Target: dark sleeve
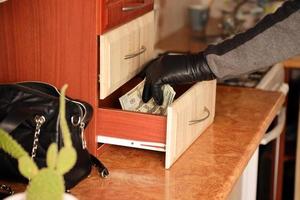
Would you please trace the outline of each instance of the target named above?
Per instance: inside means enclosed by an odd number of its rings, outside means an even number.
[[[268,15],[252,28],[243,33],[238,34],[232,38],[215,45],[210,45],[204,52],[208,64],[213,73],[219,78],[226,78],[252,72],[262,68],[267,67],[296,55],[300,54],[300,0],[293,1],[289,1],[283,4],[275,13]]]

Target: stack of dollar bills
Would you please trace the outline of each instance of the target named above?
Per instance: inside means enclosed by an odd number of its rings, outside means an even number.
[[[166,115],[167,113],[167,108],[173,101],[176,94],[176,93],[173,88],[169,85],[163,85],[162,87],[164,100],[162,105],[161,106],[155,103],[154,99],[152,98],[146,103],[145,104],[142,100],[142,95],[145,82],[145,80],[144,80],[131,90],[124,95],[119,98],[119,100],[123,110],[134,111],[139,112],[150,113],[160,115]]]

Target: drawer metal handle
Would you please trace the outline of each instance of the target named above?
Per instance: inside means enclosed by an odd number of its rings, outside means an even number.
[[[124,59],[130,59],[138,56],[146,51],[148,49],[144,46],[142,46],[140,50],[138,52],[131,54],[129,54],[124,56]]]
[[[189,125],[193,125],[204,121],[208,118],[209,118],[210,114],[210,112],[208,108],[206,107],[204,107],[204,111],[206,114],[206,116],[200,119],[194,120],[189,121]]]
[[[144,8],[147,4],[141,4],[143,5],[130,6],[122,7],[122,11],[125,12],[137,10]]]

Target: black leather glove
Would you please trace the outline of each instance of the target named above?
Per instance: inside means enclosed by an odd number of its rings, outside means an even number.
[[[210,69],[203,54],[201,53],[197,54],[169,55],[165,54],[151,61],[145,66],[144,71],[146,78],[143,94],[142,98],[144,102],[147,102],[153,97],[156,103],[160,105],[163,103],[163,93],[161,89],[162,85],[167,84],[175,85],[176,84],[182,84],[206,80],[211,80],[216,78]]]

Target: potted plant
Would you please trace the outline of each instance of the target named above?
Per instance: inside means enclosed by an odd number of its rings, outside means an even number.
[[[68,85],[64,85],[61,91],[59,114],[60,125],[62,132],[64,142],[64,146],[58,151],[57,143],[52,143],[47,150],[47,155],[46,159],[47,167],[40,170],[22,146],[15,141],[11,136],[4,131],[0,129],[0,148],[2,149],[13,157],[18,160],[18,165],[20,173],[30,181],[24,193],[14,195],[7,198],[7,200],[17,199],[36,200],[52,200],[73,199],[77,199],[71,195],[65,193],[65,188],[63,175],[69,171],[76,164],[77,156],[75,149],[73,148],[69,129],[65,117],[65,92]]]

